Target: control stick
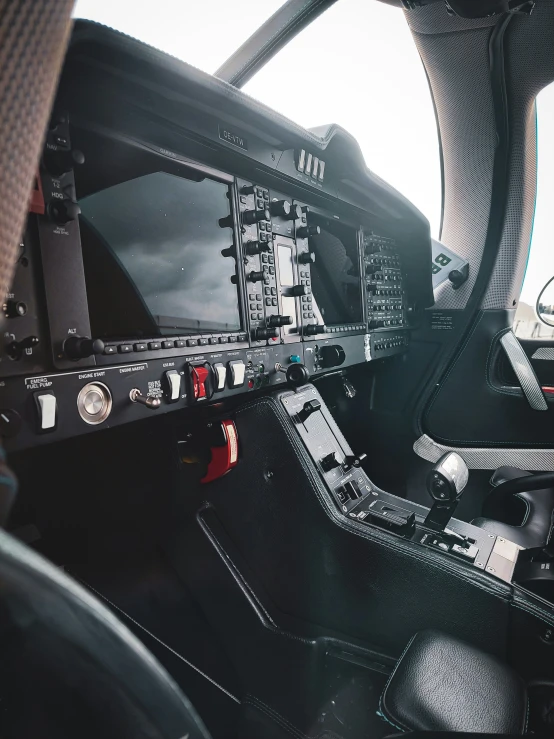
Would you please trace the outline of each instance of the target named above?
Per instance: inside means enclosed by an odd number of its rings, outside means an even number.
[[[441,457],[430,472],[427,478],[427,489],[434,502],[432,507],[423,524],[437,532],[443,532],[453,515],[463,491],[467,484],[469,474],[467,466],[461,456],[453,452],[449,452]]]

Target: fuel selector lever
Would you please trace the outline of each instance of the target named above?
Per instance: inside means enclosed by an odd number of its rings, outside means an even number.
[[[318,399],[313,399],[305,402],[302,409],[298,414],[298,418],[301,423],[303,423],[314,413],[321,410],[321,403]]]

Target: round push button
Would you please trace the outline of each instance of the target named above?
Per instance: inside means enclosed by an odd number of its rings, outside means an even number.
[[[105,421],[111,413],[112,405],[112,398],[111,393],[108,387],[102,383],[90,383],[84,386],[79,393],[77,400],[77,405],[80,416],[87,423],[91,425],[96,425]]]

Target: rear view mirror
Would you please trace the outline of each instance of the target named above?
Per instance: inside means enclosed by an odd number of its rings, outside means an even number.
[[[554,276],[546,284],[539,295],[537,302],[536,309],[537,314],[544,323],[550,326],[554,326]]]

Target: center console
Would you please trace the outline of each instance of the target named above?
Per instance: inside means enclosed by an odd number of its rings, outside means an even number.
[[[385,529],[413,542],[443,553],[450,558],[461,560],[476,568],[487,572],[507,582],[511,582],[520,547],[515,544],[468,523],[446,516],[440,524],[436,511],[441,508],[440,493],[436,493],[432,511],[423,506],[398,497],[380,489],[371,481],[361,466],[364,455],[355,455],[335,422],[324,401],[315,387],[308,385],[297,391],[283,394],[281,401],[308,453],[318,468],[338,507],[346,517],[360,523]]]

